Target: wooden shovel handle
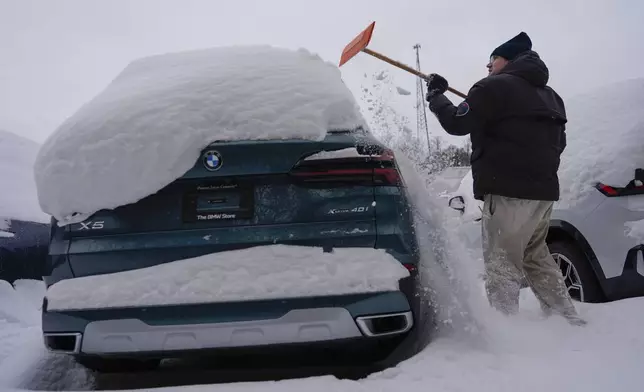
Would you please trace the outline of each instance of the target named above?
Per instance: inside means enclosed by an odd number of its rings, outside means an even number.
[[[367,48],[365,48],[361,51],[388,63],[406,71],[415,75],[425,80],[429,80],[429,76],[422,73],[417,70],[402,63],[392,59],[377,52],[371,50]],[[450,87],[446,90],[464,99],[468,96],[459,91]]]

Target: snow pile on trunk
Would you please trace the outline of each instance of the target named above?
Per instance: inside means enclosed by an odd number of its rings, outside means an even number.
[[[324,253],[320,248],[278,245],[273,245],[212,254],[190,259],[176,261],[147,268],[110,274],[69,279],[54,284],[47,290],[48,308],[52,310],[201,303],[207,303],[366,293],[399,290],[399,280],[410,275],[408,270],[384,250],[366,249],[336,249],[331,253]]]
[[[36,180],[41,208],[65,224],[82,221],[96,211],[133,203],[159,190],[181,176],[195,164],[201,150],[214,141],[286,139],[323,140],[328,130],[367,128],[353,96],[341,79],[338,67],[303,49],[296,51],[261,46],[209,49],[150,57],[133,62],[101,93],[66,121],[46,140],[36,160]]]
[[[641,105],[644,100],[644,79],[634,79],[608,86],[573,98],[566,101],[568,121],[566,133],[567,137],[567,147],[562,156],[561,168],[559,172],[561,188],[561,207],[572,207],[592,192],[596,192],[593,186],[598,181],[615,186],[624,186],[634,178],[635,168],[644,168],[644,113],[641,109]]]
[[[39,149],[39,144],[35,142],[0,129],[0,236],[4,236],[1,231],[9,228],[9,220],[13,219],[46,223],[49,222],[50,217],[41,211],[38,201],[33,173],[34,161]]]

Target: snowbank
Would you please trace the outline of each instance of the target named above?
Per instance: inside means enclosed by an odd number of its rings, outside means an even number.
[[[40,204],[43,210],[66,224],[81,221],[99,209],[109,209],[134,202],[157,191],[181,176],[194,165],[202,148],[215,141],[285,139],[322,140],[329,130],[367,127],[352,94],[342,81],[337,67],[304,50],[294,51],[263,46],[210,49],[149,57],[133,62],[100,94],[82,107],[47,139],[37,157],[35,174]]]
[[[567,112],[569,121],[567,125],[567,147],[562,156],[561,168],[559,172],[561,187],[560,207],[570,207],[582,200],[591,192],[597,192],[592,186],[598,181],[615,186],[624,186],[633,179],[635,168],[644,168],[644,112],[640,109],[644,98],[644,79],[634,79],[611,85],[566,100]]]
[[[40,146],[35,142],[0,129],[0,236],[5,236],[1,231],[9,227],[8,221],[12,219],[45,223],[49,223],[49,216],[41,211],[38,201],[33,173],[34,162]]]
[[[323,253],[320,248],[276,245],[219,253],[164,264],[147,268],[105,275],[82,277],[58,282],[47,290],[48,305],[51,310],[176,304],[205,303],[348,294],[399,290],[398,281],[409,275],[407,269],[384,250],[366,249],[335,249],[333,253]]]
[[[41,308],[46,289],[45,283],[41,280],[23,279],[18,279],[13,282],[13,286],[15,290],[17,295],[21,298],[27,301],[31,306],[29,307],[38,310]]]
[[[0,280],[0,321],[2,321],[19,324],[23,326],[32,326],[39,325],[40,319],[39,310],[41,305],[44,292],[44,285],[42,281],[30,281],[24,280],[16,281],[15,287],[3,280]]]

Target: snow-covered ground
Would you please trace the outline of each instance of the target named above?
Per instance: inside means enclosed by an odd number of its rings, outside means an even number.
[[[509,318],[498,315],[487,306],[478,275],[482,268],[479,248],[462,246],[462,221],[457,212],[444,208],[445,199],[426,197],[418,208],[419,221],[431,217],[444,223],[445,251],[451,265],[450,270],[459,277],[448,284],[470,286],[473,290],[463,291],[456,287],[439,288],[465,302],[459,311],[468,310],[478,329],[460,333],[467,323],[445,330],[420,354],[395,367],[355,381],[326,376],[272,382],[243,382],[230,384],[202,385],[166,388],[162,390],[259,392],[310,391],[395,391],[403,389],[415,390],[484,392],[523,391],[551,392],[576,390],[588,392],[612,390],[616,387],[627,390],[638,390],[644,387],[644,374],[640,371],[644,359],[644,336],[641,331],[644,320],[644,298],[632,299],[606,304],[576,304],[589,323],[586,327],[572,327],[560,318],[542,319],[537,301],[529,291],[522,291],[521,312],[517,317]],[[64,357],[47,354],[42,347],[38,326],[39,302],[44,290],[38,282],[19,281],[15,290],[5,283],[0,286],[0,389],[88,390],[97,387],[96,377]],[[422,180],[412,185],[412,194],[416,202],[422,201],[424,188]],[[444,312],[441,316],[443,322],[456,321],[458,314]],[[424,233],[420,241],[426,244],[436,234]],[[154,373],[137,377],[155,378]],[[405,172],[411,168],[403,162]]]

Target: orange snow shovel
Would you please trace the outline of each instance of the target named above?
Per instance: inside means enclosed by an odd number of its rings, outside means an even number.
[[[345,48],[342,53],[339,65],[340,67],[361,51],[415,75],[425,80],[429,80],[429,76],[424,74],[413,68],[367,48],[372,36],[375,25],[373,21],[369,26],[351,41]],[[467,96],[459,91],[448,86],[448,91],[462,98],[467,98]]]

